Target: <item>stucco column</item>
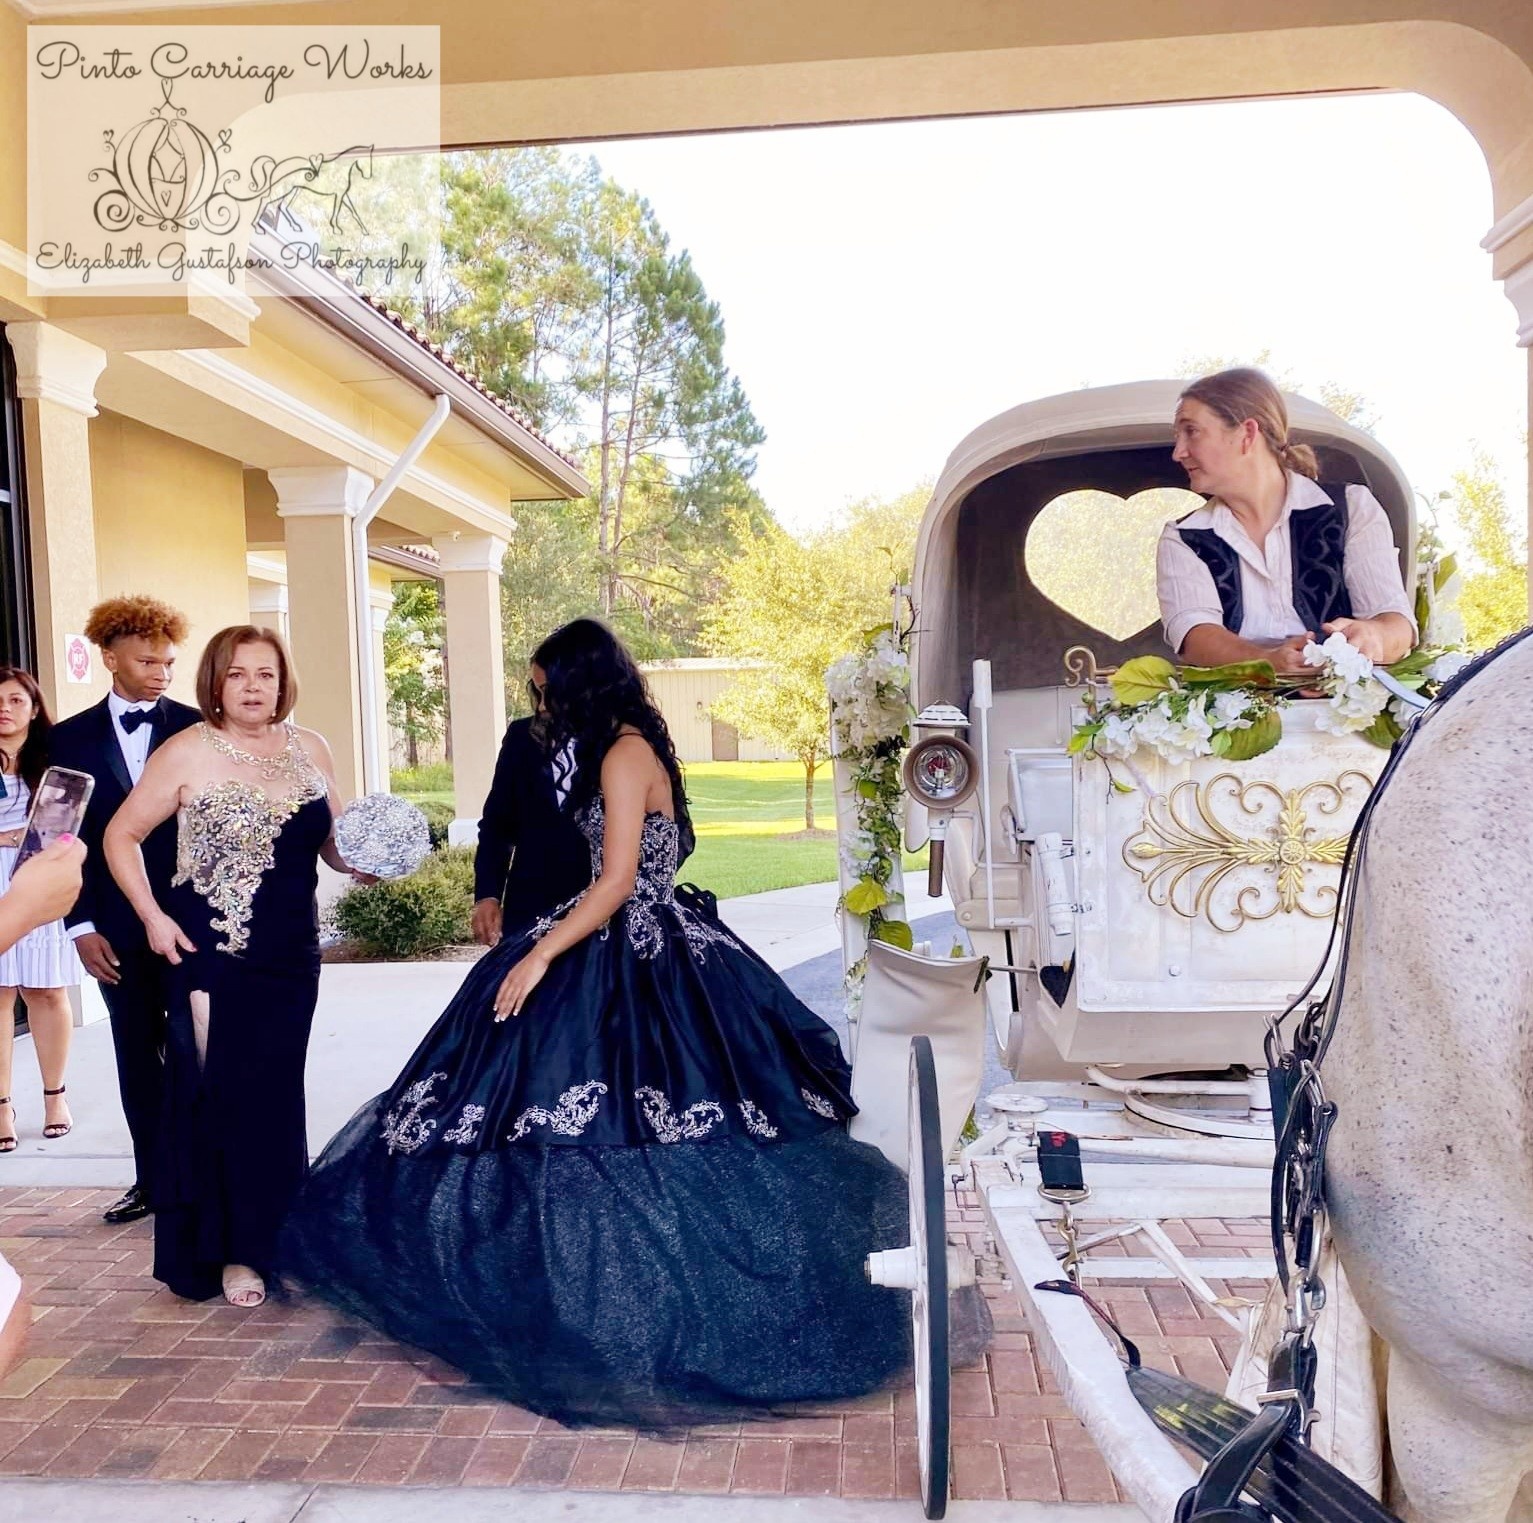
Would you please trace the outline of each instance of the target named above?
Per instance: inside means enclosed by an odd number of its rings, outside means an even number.
[[[362,714],[357,652],[358,619],[353,572],[352,525],[375,485],[371,478],[349,466],[270,468],[267,473],[276,492],[286,551],[289,633],[301,685],[297,719],[325,736],[334,754],[339,786],[344,800],[357,796],[362,784]]]
[[[449,716],[454,774],[455,808],[459,823],[477,821],[493,775],[495,761],[506,724],[500,590],[500,570],[507,543],[493,535],[436,537],[432,542],[439,555],[445,605]]]
[[[37,677],[55,719],[85,708],[97,694],[94,683],[69,680],[66,647],[69,635],[81,635],[87,613],[99,596],[88,421],[98,413],[93,390],[108,358],[103,350],[44,322],[8,324],[5,334],[15,354],[25,464],[32,579],[35,604]]]
[[[285,584],[252,580],[249,585],[250,622],[259,626],[275,630],[291,645],[291,631],[289,625],[289,609],[288,590]]]

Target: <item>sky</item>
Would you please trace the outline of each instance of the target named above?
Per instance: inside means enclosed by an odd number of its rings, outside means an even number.
[[[956,443],[986,419],[1024,401],[1086,386],[1173,375],[1199,355],[1250,357],[1263,349],[1308,387],[1329,380],[1365,395],[1379,419],[1374,431],[1428,497],[1447,486],[1478,444],[1493,455],[1519,518],[1526,504],[1527,357],[1515,345],[1516,318],[1478,244],[1494,220],[1487,167],[1473,136],[1442,108],[1416,95],[1373,95],[756,132],[588,145],[607,173],[649,198],[676,248],[686,248],[726,323],[726,354],[766,432],[755,479],[768,505],[790,529],[807,532],[859,498],[894,496],[936,476]]]

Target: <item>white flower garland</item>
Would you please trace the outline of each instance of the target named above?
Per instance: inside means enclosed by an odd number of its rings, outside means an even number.
[[[1277,745],[1283,732],[1280,712],[1295,689],[1317,689],[1327,695],[1326,707],[1317,717],[1317,728],[1336,735],[1358,733],[1379,746],[1391,746],[1415,710],[1389,692],[1374,676],[1374,663],[1337,632],[1321,643],[1309,642],[1302,654],[1313,675],[1279,677],[1266,661],[1239,663],[1217,668],[1178,668],[1162,657],[1138,657],[1126,663],[1110,676],[1111,697],[1089,691],[1085,699],[1089,717],[1072,734],[1068,750],[1123,762],[1135,776],[1133,758],[1142,748],[1175,765],[1212,755],[1235,761],[1252,759]],[[1384,669],[1402,686],[1431,695],[1471,659],[1464,652],[1423,645]]]
[[[865,649],[842,657],[827,671],[826,686],[832,705],[832,719],[839,755],[866,752],[887,741],[908,734],[910,673],[908,656],[900,638],[888,627],[873,632]]]
[[[1339,633],[1334,633],[1321,644],[1311,641],[1302,652],[1306,664],[1321,670],[1318,686],[1329,695],[1327,710],[1317,718],[1317,727],[1330,733],[1341,734],[1369,731],[1386,709],[1397,724],[1407,723],[1415,710],[1399,698],[1391,700],[1388,692],[1374,677],[1374,664]],[[1460,650],[1439,650],[1424,646],[1418,649],[1428,657],[1421,669],[1422,686],[1435,690],[1471,661],[1468,654]],[[1413,661],[1409,656],[1402,665]]]
[[[890,887],[902,845],[902,755],[910,737],[910,673],[905,634],[887,625],[866,635],[864,649],[839,659],[827,672],[826,683],[832,706],[831,720],[837,758],[851,766],[856,827],[840,841],[840,859],[851,886],[841,897],[839,909],[864,921],[868,940],[883,940],[908,949],[911,944],[909,925],[885,912],[901,899]],[[859,1000],[866,959],[860,960],[847,974],[846,991],[849,1007],[854,1010]]]

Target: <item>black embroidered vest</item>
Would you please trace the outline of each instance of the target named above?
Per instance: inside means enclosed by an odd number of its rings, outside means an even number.
[[[1321,484],[1330,501],[1289,514],[1293,606],[1298,617],[1312,634],[1319,635],[1325,623],[1353,614],[1345,579],[1345,550],[1348,516],[1345,484]],[[1240,554],[1212,529],[1178,528],[1179,535],[1211,571],[1221,604],[1224,627],[1238,634],[1244,613]]]

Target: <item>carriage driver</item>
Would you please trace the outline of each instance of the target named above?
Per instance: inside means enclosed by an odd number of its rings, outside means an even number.
[[[1382,506],[1365,486],[1318,483],[1316,454],[1307,446],[1289,441],[1287,411],[1277,387],[1259,370],[1239,367],[1193,381],[1181,394],[1175,414],[1173,459],[1187,471],[1191,489],[1209,498],[1205,506],[1164,527],[1157,550],[1157,589],[1167,644],[1188,664],[1209,666],[1254,659],[1268,659],[1278,672],[1304,672],[1304,645],[1338,631],[1378,665],[1397,661],[1413,648],[1417,635],[1412,606],[1404,587],[1391,529]]]

